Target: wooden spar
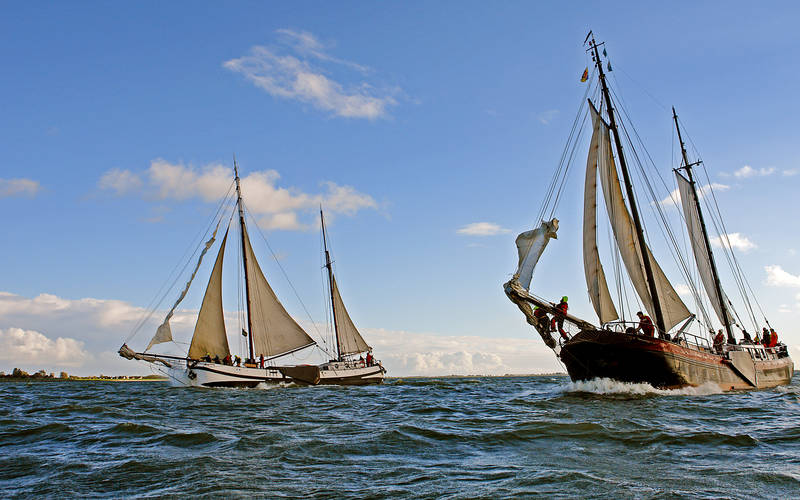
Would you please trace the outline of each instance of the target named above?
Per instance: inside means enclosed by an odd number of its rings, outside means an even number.
[[[240,231],[245,283],[248,336],[249,360],[255,360],[252,332],[251,311],[251,305],[249,288],[248,283],[248,273],[247,258],[245,238],[245,221],[242,203],[242,199],[240,185],[240,180],[238,172],[238,166],[234,156],[234,163],[235,179],[237,195],[237,203],[240,225]]]
[[[667,332],[650,260],[647,254],[647,247],[645,242],[643,230],[623,150],[619,131],[616,122],[615,115],[610,96],[597,45],[592,34],[591,48],[594,52],[594,61],[598,69],[602,92],[606,104],[610,127],[614,133],[615,144],[628,198],[631,214],[633,219],[642,260],[647,280],[656,319],[656,325],[659,331],[663,333]]]
[[[694,199],[705,244],[707,251],[712,273],[715,288],[720,304],[723,318],[723,322],[727,333],[728,343],[735,344],[735,339],[730,324],[730,317],[721,287],[719,276],[712,250],[697,191],[692,171],[692,164],[688,160],[688,155],[682,137],[675,108],[673,106],[673,117],[681,149],[684,166],[682,167],[687,173],[689,182],[694,195]]]
[[[324,249],[326,261],[326,265],[329,282],[329,286],[331,299],[331,304],[336,341],[337,355],[337,359],[341,361],[341,350],[339,336],[339,332],[333,287],[334,285],[331,260],[327,246],[327,237],[322,208],[320,206],[320,212],[322,232]]]

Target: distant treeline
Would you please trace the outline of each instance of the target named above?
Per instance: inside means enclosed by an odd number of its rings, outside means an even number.
[[[57,377],[53,371],[49,373],[44,370],[40,370],[32,374],[18,368],[14,368],[11,374],[0,371],[0,381],[55,381],[78,380],[99,380],[122,381],[151,380],[166,380],[166,378],[158,375],[134,376],[109,376],[105,375],[91,376],[72,376],[62,370]]]

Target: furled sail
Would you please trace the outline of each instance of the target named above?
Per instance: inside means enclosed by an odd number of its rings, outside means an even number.
[[[189,350],[188,357],[198,359],[208,354],[212,357],[217,356],[224,359],[230,352],[225,327],[222,300],[222,275],[223,261],[228,231],[226,231],[212,271],[199,313]]]
[[[331,275],[333,304],[335,315],[336,329],[338,338],[339,350],[340,355],[344,355],[368,351],[372,348],[367,345],[357,329],[349,315],[341,298],[336,280]]]
[[[635,290],[649,313],[653,314],[654,309],[639,246],[635,232],[634,224],[625,202],[615,164],[611,147],[609,126],[602,121],[594,107],[590,106],[593,118],[601,123],[598,140],[598,166],[607,210],[616,242],[624,264]],[[677,294],[644,242],[645,251],[650,263],[665,325],[668,330],[690,316],[690,312]]]
[[[693,252],[702,283],[717,316],[723,324],[732,324],[733,320],[727,313],[727,308],[723,308],[722,304],[730,303],[721,287],[722,297],[718,294],[709,257],[710,250],[707,246],[703,235],[698,212],[696,195],[689,181],[682,175],[675,171],[678,184],[685,221],[691,241]]]
[[[550,221],[541,223],[540,227],[536,229],[522,233],[516,238],[516,244],[518,251],[519,259],[518,268],[514,277],[523,288],[528,290],[531,282],[533,271],[545,248],[551,238],[557,238],[558,222],[557,218]]]
[[[219,222],[208,241],[206,241],[193,271],[183,290],[161,324],[157,329],[156,333],[149,343],[145,351],[149,350],[155,344],[172,341],[172,335],[169,321],[173,315],[175,310],[185,297],[193,281],[205,255],[213,244],[219,227]]]
[[[599,256],[597,244],[597,222],[596,218],[597,202],[597,174],[599,139],[602,134],[601,130],[603,125],[598,115],[594,112],[593,117],[594,126],[587,161],[585,183],[583,231],[583,252],[585,276],[590,300],[602,324],[615,320],[619,317],[612,300]]]
[[[316,343],[288,313],[279,301],[263,274],[252,249],[246,228],[243,226],[248,283],[248,292],[250,300],[250,320],[254,351],[255,356],[263,355],[269,357],[288,353]]]

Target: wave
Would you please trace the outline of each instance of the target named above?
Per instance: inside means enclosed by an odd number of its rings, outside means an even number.
[[[716,383],[708,382],[696,387],[687,387],[676,389],[658,389],[647,383],[632,383],[622,382],[606,378],[597,378],[587,381],[569,382],[564,388],[564,392],[583,393],[591,393],[603,395],[617,394],[642,395],[687,396],[703,396],[715,394],[720,394],[723,392]]]

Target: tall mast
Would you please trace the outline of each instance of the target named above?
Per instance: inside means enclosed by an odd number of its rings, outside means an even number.
[[[237,203],[240,226],[241,244],[244,272],[246,300],[249,356],[250,361],[255,359],[252,333],[251,310],[251,305],[249,288],[248,283],[248,271],[246,247],[245,236],[245,219],[244,215],[238,170],[238,166],[234,155],[234,164],[235,178],[237,197]]]
[[[642,260],[652,300],[657,327],[660,333],[666,333],[665,323],[650,260],[647,253],[643,230],[626,162],[611,100],[597,45],[592,34],[591,48],[594,52],[594,61],[598,70],[602,92],[606,105],[611,129],[614,133],[615,145],[625,185],[632,216],[634,223]]]
[[[331,303],[333,318],[334,328],[336,339],[337,359],[341,359],[341,351],[337,315],[335,304],[333,287],[334,285],[331,261],[329,252],[327,246],[327,238],[323,212],[320,206],[320,212],[323,240],[326,262],[325,266],[328,272],[329,286],[331,298]]]
[[[675,108],[673,107],[673,117],[681,149],[683,161],[683,167],[680,167],[687,172],[689,182],[692,190],[707,253],[712,273],[716,293],[719,300],[723,318],[723,322],[726,330],[729,343],[734,343],[735,339],[732,332],[729,319],[729,313],[722,293],[719,275],[711,247],[710,242],[699,199],[692,171],[692,166],[700,162],[689,163],[687,152],[683,141]]]

